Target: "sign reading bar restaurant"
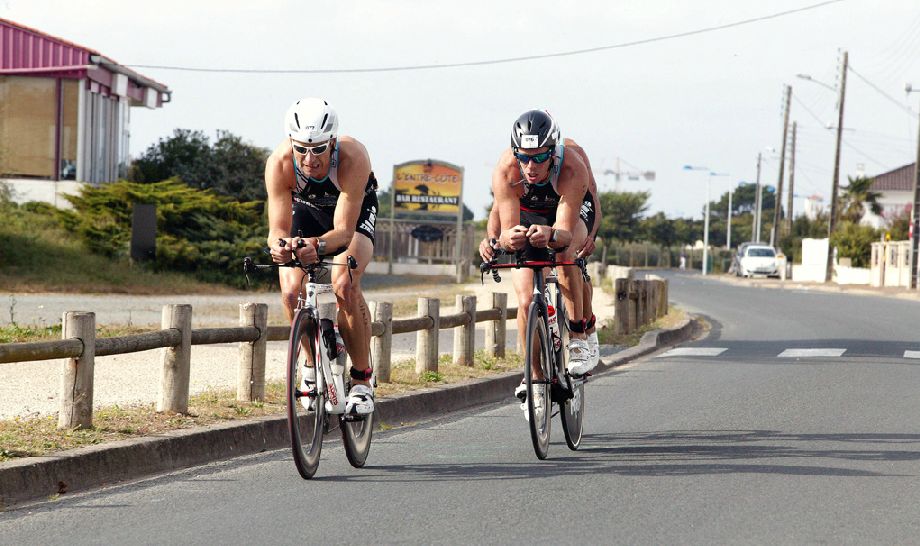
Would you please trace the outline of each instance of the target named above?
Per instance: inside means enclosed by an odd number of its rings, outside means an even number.
[[[394,166],[393,186],[394,190],[394,208],[404,211],[417,211],[427,213],[442,213],[454,215],[459,213],[459,205],[462,193],[463,168],[448,163],[434,160],[408,161]]]

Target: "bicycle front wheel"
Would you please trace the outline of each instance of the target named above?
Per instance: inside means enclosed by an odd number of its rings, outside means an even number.
[[[357,418],[353,416],[345,415],[341,415],[341,429],[347,461],[355,468],[360,468],[364,466],[370,449],[375,418],[375,412]]]
[[[364,466],[370,449],[375,419],[376,411],[358,418],[348,415],[341,415],[341,430],[346,457],[350,464],[357,469]],[[350,380],[347,389],[350,393]]]
[[[321,371],[317,368],[317,383],[308,386],[306,390],[302,389],[302,368],[303,360],[300,356],[306,346],[307,359],[315,364],[320,356],[316,354],[317,326],[316,318],[311,309],[302,309],[297,311],[293,320],[289,342],[287,366],[287,410],[292,452],[296,468],[304,479],[312,478],[318,467],[324,432],[326,417],[324,389],[322,389]]]
[[[557,283],[556,288],[556,306],[562,341],[560,349],[556,352],[557,358],[557,377],[564,382],[567,390],[571,393],[571,397],[565,400],[560,411],[560,419],[567,446],[572,450],[577,450],[581,442],[583,430],[584,398],[584,381],[573,381],[571,377],[566,377],[566,361],[567,353],[565,349],[568,345],[570,337],[567,317],[561,290]]]
[[[542,460],[546,458],[548,453],[551,422],[551,394],[550,381],[553,375],[550,366],[552,358],[550,353],[551,345],[540,305],[536,302],[531,302],[528,313],[526,339],[525,378],[527,401],[527,414],[534,450],[537,457]]]

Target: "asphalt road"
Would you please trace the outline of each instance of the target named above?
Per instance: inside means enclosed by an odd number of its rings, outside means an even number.
[[[548,461],[535,459],[522,412],[511,402],[377,434],[367,469],[349,468],[337,438],[329,438],[316,480],[300,480],[285,449],[220,463],[0,514],[0,544],[142,543],[159,544],[330,543],[606,543],[651,544],[770,543],[895,544],[918,543],[920,527],[920,398],[918,389],[920,338],[916,327],[920,306],[915,302],[851,295],[751,288],[669,273],[671,300],[708,317],[713,325],[708,337],[595,378],[587,387],[586,437],[581,452],[567,450],[557,423]]]

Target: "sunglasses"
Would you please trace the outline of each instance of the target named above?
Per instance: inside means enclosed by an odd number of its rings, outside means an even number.
[[[532,155],[524,154],[517,151],[514,152],[515,158],[520,162],[525,165],[531,161],[537,164],[541,164],[545,162],[550,159],[553,155],[553,150],[549,150],[544,152]]]
[[[309,151],[313,156],[318,156],[324,154],[329,147],[330,143],[326,141],[326,143],[311,147],[297,145],[292,143],[292,147],[295,152],[302,155],[306,155]]]

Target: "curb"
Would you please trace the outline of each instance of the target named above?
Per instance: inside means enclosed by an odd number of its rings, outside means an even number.
[[[120,441],[70,450],[47,456],[23,458],[0,464],[0,510],[31,501],[42,500],[58,495],[116,483],[235,457],[288,447],[289,441],[286,416],[272,416],[245,421],[236,421],[203,427],[173,431],[154,436]],[[380,423],[404,423],[508,399],[509,394],[520,381],[521,372],[515,371],[488,378],[478,379],[463,384],[438,387],[398,395],[380,400],[377,406],[377,418]],[[637,346],[626,349],[599,363],[597,373],[601,373],[667,346],[686,340],[694,333],[696,318],[687,319],[674,329],[652,331],[645,334]]]

